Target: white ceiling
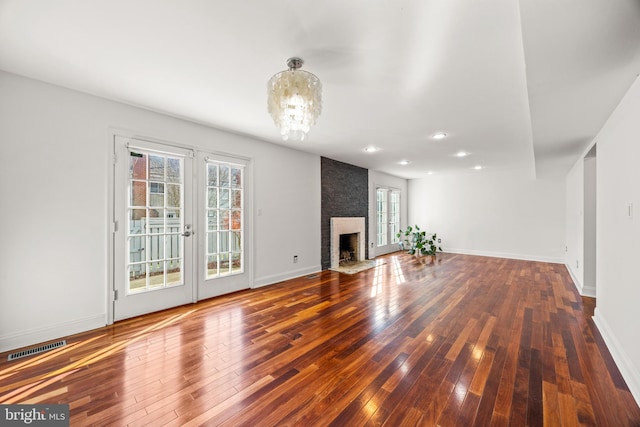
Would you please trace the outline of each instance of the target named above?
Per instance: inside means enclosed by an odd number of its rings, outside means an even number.
[[[540,178],[565,173],[596,135],[640,71],[640,0],[447,0],[355,1],[259,0],[232,1],[210,0],[0,0],[0,69],[145,108],[407,178],[424,177],[427,173],[476,172],[470,169],[479,163],[488,171],[525,167]],[[266,81],[274,74],[285,69],[287,58],[300,55],[305,61],[303,68],[317,75],[323,83],[323,114],[304,142],[283,142],[266,109]],[[437,142],[429,137],[440,130],[450,136]],[[370,155],[362,150],[371,144],[381,150]],[[461,149],[471,153],[462,159],[454,155]],[[398,164],[402,158],[411,161],[406,167]]]

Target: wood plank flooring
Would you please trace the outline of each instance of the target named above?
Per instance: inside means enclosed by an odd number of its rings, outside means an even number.
[[[157,426],[376,426],[537,426],[640,426],[640,409],[634,401],[592,321],[593,301],[581,299],[563,265],[442,253],[434,265],[420,265],[404,253],[377,258],[377,267],[354,275],[326,271],[255,290],[250,290],[118,323],[105,328],[69,337],[67,347],[8,363],[4,353],[0,362],[0,403],[69,403],[72,425]]]

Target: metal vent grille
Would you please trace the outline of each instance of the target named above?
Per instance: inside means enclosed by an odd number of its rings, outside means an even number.
[[[61,347],[66,345],[66,340],[62,340],[57,342],[51,343],[37,347],[11,354],[8,355],[8,361],[10,361],[21,358],[44,352],[50,350]]]

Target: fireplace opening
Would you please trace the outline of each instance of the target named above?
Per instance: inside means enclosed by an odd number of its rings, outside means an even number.
[[[331,219],[331,238],[330,242],[331,268],[335,269],[346,263],[355,264],[365,260],[366,252],[366,244],[365,239],[366,233],[364,217],[335,217]],[[342,238],[341,235],[352,236]]]
[[[359,260],[359,255],[358,251],[359,245],[359,233],[350,233],[346,234],[340,234],[339,239],[339,265],[354,263]]]

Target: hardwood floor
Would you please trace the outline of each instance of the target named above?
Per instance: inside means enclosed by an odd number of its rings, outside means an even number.
[[[584,307],[593,301],[583,302],[563,265],[442,253],[435,265],[419,265],[405,254],[397,253],[377,259],[377,267],[352,276],[329,271],[125,321],[98,330],[69,337],[67,347],[8,363],[4,354],[0,363],[0,403],[69,403],[72,426],[106,425],[341,426],[383,425],[394,426],[462,426],[573,425],[640,426],[640,412]]]

